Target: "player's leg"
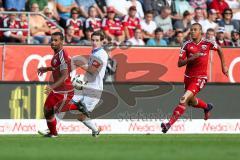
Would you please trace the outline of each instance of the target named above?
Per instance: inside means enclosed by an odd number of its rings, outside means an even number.
[[[48,96],[45,102],[44,107],[44,115],[47,122],[47,125],[50,132],[44,136],[49,137],[56,137],[58,135],[56,127],[57,123],[57,121],[55,115],[55,111],[59,108],[55,108],[60,106],[61,102],[63,102],[64,96],[65,95],[60,94],[56,94],[52,92],[48,95]]]
[[[161,125],[163,134],[164,133],[166,133],[169,129],[179,118],[180,117],[184,114],[185,111],[190,99],[194,96],[192,92],[188,90],[185,93],[180,99],[179,103],[175,108],[171,117],[170,118],[169,122],[167,123],[162,123]]]
[[[208,120],[211,114],[211,112],[210,112],[213,108],[213,104],[204,102],[202,99],[198,98],[195,96],[191,98],[189,102],[189,106],[190,105],[196,108],[200,108],[204,110],[204,120]]]

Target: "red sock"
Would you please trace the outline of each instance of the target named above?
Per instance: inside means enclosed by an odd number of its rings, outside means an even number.
[[[63,108],[61,111],[61,112],[65,112],[73,110],[78,110],[78,107],[74,104],[69,104],[64,107]]]
[[[205,109],[207,108],[207,103],[202,100],[198,98],[196,98],[198,102],[198,104],[192,107]]]
[[[174,109],[173,114],[170,119],[169,122],[170,125],[173,125],[178,119],[181,115],[183,115],[186,109],[185,105],[181,104],[180,104]]]
[[[74,104],[69,104],[69,110],[78,110],[78,107]]]
[[[57,126],[57,121],[55,117],[51,119],[47,119],[47,125],[50,131],[50,134],[55,135],[57,135],[56,124]]]

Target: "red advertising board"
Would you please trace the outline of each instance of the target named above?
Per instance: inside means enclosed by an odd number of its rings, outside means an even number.
[[[236,82],[240,82],[240,49],[238,48],[224,48],[223,51],[225,58],[226,64],[229,68],[229,77],[224,76],[222,72],[220,60],[216,52],[213,56],[213,61],[211,67],[212,65],[212,81],[215,82],[232,82],[232,83]]]
[[[3,54],[3,45],[0,45],[0,72],[1,70],[0,75],[0,80],[2,80],[2,64],[3,60],[2,62]]]
[[[177,64],[179,53],[179,48],[170,48],[172,47],[162,48],[157,47],[155,48],[143,47],[137,48],[131,47],[133,48],[123,49],[117,48],[111,52],[111,56],[117,61],[117,65],[116,80],[118,82],[147,82],[159,82],[163,81],[172,82],[182,82],[183,80],[184,71],[185,67],[179,68],[178,69]],[[37,67],[49,65],[51,58],[53,54],[50,46],[17,45],[7,45],[5,49],[6,53],[4,64],[4,75],[3,80],[8,81],[48,81],[50,74],[38,77],[37,72]],[[219,63],[219,59],[216,53],[213,54],[212,62],[209,68],[211,75],[210,81],[215,82],[231,82],[233,78],[235,82],[240,82],[239,70],[240,68],[240,60],[238,61],[240,54],[238,51],[240,49],[231,49],[227,48],[229,49],[224,49],[226,64],[229,66],[233,66],[231,71],[232,75],[228,78],[224,77],[224,76],[221,72],[221,67]],[[91,47],[73,46],[64,46],[65,50],[69,53],[70,56],[83,55],[88,55],[91,51]]]

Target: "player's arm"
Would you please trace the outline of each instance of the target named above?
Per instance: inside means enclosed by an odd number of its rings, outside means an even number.
[[[228,76],[228,69],[225,63],[224,55],[221,47],[219,45],[217,48],[217,52],[221,62],[222,71],[224,75]]]
[[[82,69],[91,74],[94,74],[99,71],[99,70],[102,66],[103,62],[100,58],[94,57],[94,60],[93,58],[92,62],[90,66],[89,63],[85,60],[87,59],[81,58],[75,58],[77,59],[72,58],[72,60],[75,66],[78,67],[82,68]]]
[[[188,58],[182,59],[184,58],[179,57],[178,63],[178,67],[180,67],[184,66],[189,63],[190,63],[199,57],[202,56],[202,53],[195,53],[197,54],[192,54],[194,55]]]
[[[47,95],[53,90],[62,85],[67,78],[68,76],[68,70],[67,69],[63,69],[62,71],[61,69],[61,76],[56,82],[51,85],[48,85],[45,89],[45,94],[47,94]]]
[[[49,86],[54,90],[56,88],[57,88],[63,84],[68,77],[68,69],[64,69],[62,70],[61,71],[61,75],[59,79],[54,83],[51,85]]]
[[[40,76],[44,73],[49,71],[53,71],[53,68],[51,67],[40,67],[40,69],[39,67],[37,71],[39,76]]]
[[[102,64],[103,64],[101,60],[97,59],[94,59],[92,64],[90,65],[87,64],[80,66],[82,69],[91,74],[93,74],[97,73],[102,66]]]

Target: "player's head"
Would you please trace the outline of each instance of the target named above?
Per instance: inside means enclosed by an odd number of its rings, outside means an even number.
[[[194,25],[193,23],[190,30],[191,38],[194,40],[198,39],[202,37],[202,28],[201,24],[198,23],[194,23]]]
[[[51,36],[51,48],[56,51],[60,50],[62,48],[63,44],[64,37],[62,33],[60,32],[54,32]]]
[[[93,32],[92,36],[91,34],[91,39],[93,48],[98,48],[102,46],[104,38],[105,38],[103,33],[100,31],[95,31],[97,32]]]

